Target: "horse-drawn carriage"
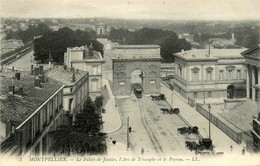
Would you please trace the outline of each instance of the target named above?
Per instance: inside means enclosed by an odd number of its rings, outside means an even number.
[[[186,127],[178,128],[177,130],[180,134],[184,134],[188,133],[189,134],[193,133],[194,134],[198,134],[198,127],[196,126],[191,127],[189,126],[190,127]]]
[[[213,146],[212,141],[210,138],[204,138],[200,140],[199,141],[198,145],[194,140],[193,142],[187,141],[186,140],[185,145],[189,150],[193,151],[191,150],[196,150],[196,154],[200,154],[201,152],[201,155],[204,150],[210,150],[212,152],[214,148],[214,144]]]
[[[172,114],[179,114],[180,111],[179,108],[173,108],[175,109],[169,108],[171,109],[165,108],[161,108],[161,112],[162,110],[164,115],[165,113]]]
[[[149,96],[152,97],[152,100],[166,100],[165,95],[163,94],[159,94],[161,95],[153,95]]]

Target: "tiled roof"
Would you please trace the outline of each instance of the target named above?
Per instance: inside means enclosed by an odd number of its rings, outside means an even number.
[[[244,51],[246,49],[211,49],[210,52],[210,56],[209,54],[209,50],[207,49],[195,49],[191,50],[188,50],[183,52],[175,53],[176,56],[186,60],[211,60],[224,59],[243,58],[240,53]]]
[[[12,121],[16,128],[20,124],[27,118],[42,104],[53,94],[59,89],[63,86],[60,82],[55,81],[52,79],[48,79],[48,83],[41,83],[42,88],[34,88],[34,76],[32,76],[28,73],[24,72],[21,73],[21,80],[14,80],[15,88],[16,89],[23,86],[23,91],[24,95],[21,97],[17,95],[13,95],[8,93],[8,89],[11,84],[13,75],[14,77],[14,72],[6,72],[0,73],[1,85],[0,99],[1,113],[1,121],[5,123],[8,121]]]
[[[51,78],[62,83],[63,84],[65,84],[67,86],[75,84],[76,82],[80,80],[83,76],[87,74],[87,72],[79,70],[74,69],[75,77],[75,82],[71,82],[72,78],[73,72],[69,70],[70,69],[64,70],[65,69],[61,66],[57,66],[59,67],[55,67],[50,70],[46,73],[46,76],[49,78]]]

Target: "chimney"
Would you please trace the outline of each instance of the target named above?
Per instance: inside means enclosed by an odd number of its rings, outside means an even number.
[[[45,76],[44,75],[40,75],[39,78],[40,82],[45,83]]]
[[[15,89],[14,85],[10,85],[9,88],[9,94],[10,94],[14,95],[15,91]]]
[[[43,66],[40,66],[39,70],[39,74],[42,75],[43,73]]]
[[[31,65],[31,75],[34,75],[34,69],[33,71],[34,65]]]
[[[37,77],[36,77],[34,82],[34,86],[40,88],[41,86],[40,82],[41,84],[41,82],[39,78]]]
[[[63,66],[64,70],[67,70],[67,65],[64,64]]]
[[[74,72],[74,67],[71,67],[70,70],[72,72]]]
[[[34,75],[37,76],[39,75],[40,71],[39,67],[35,67],[35,70]]]
[[[23,96],[23,89],[24,88],[20,87],[18,93],[18,95]]]
[[[72,78],[71,82],[75,82],[76,78],[75,77],[75,73],[72,74]]]
[[[89,47],[89,56],[93,56],[93,51],[92,42]]]
[[[15,73],[15,79],[20,80],[20,72],[16,72],[18,73]]]

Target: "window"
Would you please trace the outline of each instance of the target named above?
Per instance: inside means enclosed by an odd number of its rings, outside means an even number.
[[[219,73],[219,80],[223,80],[223,70],[220,70]]]
[[[228,72],[228,79],[231,80],[232,78],[233,72],[234,71],[230,70]]]
[[[207,71],[207,79],[208,81],[212,80],[212,71]]]
[[[192,80],[194,81],[198,81],[198,71],[193,71],[192,74]]]
[[[197,98],[198,97],[198,93],[196,92],[194,92],[193,95],[194,98]]]
[[[237,70],[237,79],[241,79],[241,70]]]
[[[212,80],[212,78],[213,68],[211,67],[207,67],[206,70],[206,78],[208,81]]]
[[[179,76],[182,77],[182,67],[180,65],[179,70]]]
[[[210,91],[208,91],[208,97],[212,97],[212,92]]]

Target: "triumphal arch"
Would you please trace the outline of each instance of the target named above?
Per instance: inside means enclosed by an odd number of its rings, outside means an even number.
[[[147,95],[152,94],[160,94],[160,67],[161,61],[160,50],[160,46],[156,45],[121,45],[113,47],[113,51],[112,63],[113,67],[113,91],[115,96],[127,96],[132,94],[133,88],[133,84],[137,83],[141,85],[143,92],[143,94]]]

